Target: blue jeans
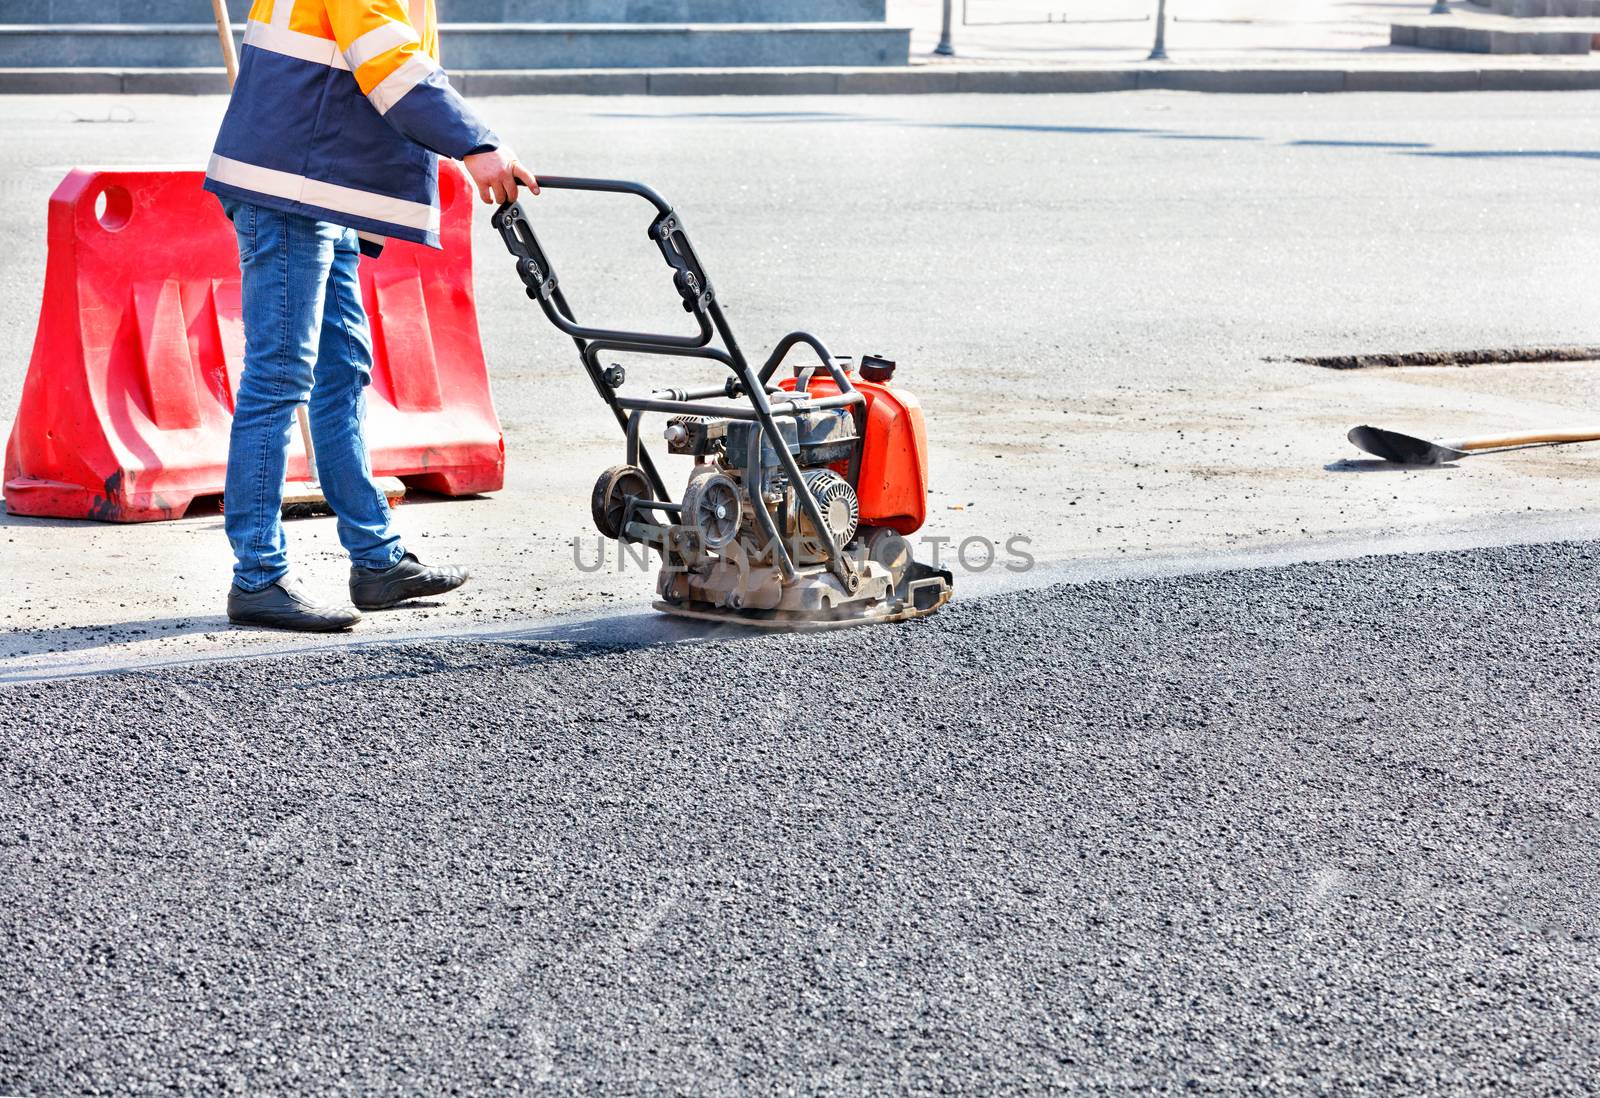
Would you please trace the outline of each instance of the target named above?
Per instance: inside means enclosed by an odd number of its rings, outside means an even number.
[[[354,230],[229,198],[222,205],[235,227],[240,256],[245,355],[232,424],[224,494],[225,528],[235,554],[234,583],[248,591],[260,590],[282,579],[289,571],[281,512],[287,454],[297,406],[309,398],[309,418],[321,489],[337,518],[337,534],[354,564],[367,568],[386,569],[404,556],[384,494],[373,480],[364,434],[365,389],[371,379],[371,342],[358,282],[359,245]]]

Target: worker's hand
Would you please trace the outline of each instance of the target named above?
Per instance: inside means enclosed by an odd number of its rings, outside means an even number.
[[[515,201],[518,194],[518,181],[526,184],[532,194],[539,194],[539,186],[533,174],[520,163],[509,149],[503,148],[467,155],[462,162],[474,181],[483,202],[498,204]]]

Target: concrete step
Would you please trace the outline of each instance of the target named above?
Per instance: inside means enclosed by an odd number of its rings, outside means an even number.
[[[462,23],[640,23],[644,24],[735,23],[883,22],[886,17],[886,0],[439,0],[440,19]]]
[[[742,96],[960,94],[1083,94],[1153,90],[1219,94],[1322,94],[1347,92],[1600,91],[1600,64],[1594,57],[1553,64],[1545,58],[1449,58],[1414,52],[1409,62],[1338,68],[1289,66],[1267,62],[1253,66],[1120,63],[1064,67],[933,64],[860,68],[840,67],[708,69],[524,70],[454,71],[451,79],[467,96],[538,95]],[[5,95],[132,94],[222,95],[228,90],[221,67],[171,69],[0,68],[0,106]]]
[[[910,28],[868,23],[732,24],[446,24],[441,32],[445,65],[452,70],[643,68],[694,68],[906,65],[909,60]],[[98,24],[0,25],[0,68],[178,68],[218,66],[221,57],[213,24]]]
[[[0,24],[159,24],[192,23],[211,17],[210,5],[202,0],[0,0]],[[233,21],[242,23],[246,19],[251,6],[250,0],[226,0]]]
[[[885,0],[437,0],[441,21],[456,23],[644,23],[648,24],[730,23],[879,22],[885,20]],[[0,24],[184,24],[204,20],[210,12],[205,0],[0,0]],[[227,0],[231,16],[237,23],[246,20],[251,0]]]
[[[1600,0],[1469,0],[1474,6],[1488,13],[1515,18],[1600,18]]]
[[[1595,36],[1600,33],[1600,21],[1564,19],[1529,20],[1489,16],[1447,17],[1442,16],[1423,21],[1396,22],[1391,25],[1391,45],[1463,53],[1506,55],[1511,54],[1548,54],[1585,55],[1590,53]]]

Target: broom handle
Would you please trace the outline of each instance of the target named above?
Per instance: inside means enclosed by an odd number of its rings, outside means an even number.
[[[224,58],[230,89],[236,81],[238,66],[237,55],[232,32],[231,20],[226,5],[226,0],[211,0]]]
[[[1575,443],[1600,440],[1600,426],[1556,431],[1542,431],[1482,437],[1447,442],[1442,444],[1456,449],[1469,451],[1541,444]]]

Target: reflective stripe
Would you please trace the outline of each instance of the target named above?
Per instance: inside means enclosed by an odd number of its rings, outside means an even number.
[[[440,211],[433,206],[325,182],[294,174],[266,168],[213,154],[206,174],[217,182],[300,203],[413,229],[437,233],[440,226]]]
[[[425,54],[419,52],[412,55],[408,60],[376,86],[368,94],[368,99],[380,114],[385,114],[402,98],[418,84],[426,80],[439,66]]]
[[[342,54],[350,68],[354,70],[395,47],[410,43],[415,44],[420,41],[416,33],[410,26],[398,21],[389,20],[378,27],[361,35]]]
[[[251,21],[247,25],[243,40],[244,44],[279,54],[343,70],[350,68],[333,41],[272,25]],[[278,0],[280,5],[287,7],[288,0]]]
[[[387,245],[388,237],[372,233],[362,230],[358,230],[357,235],[362,240],[382,246]]]
[[[295,0],[274,0],[272,12],[271,26],[279,29],[288,30],[290,18]]]

